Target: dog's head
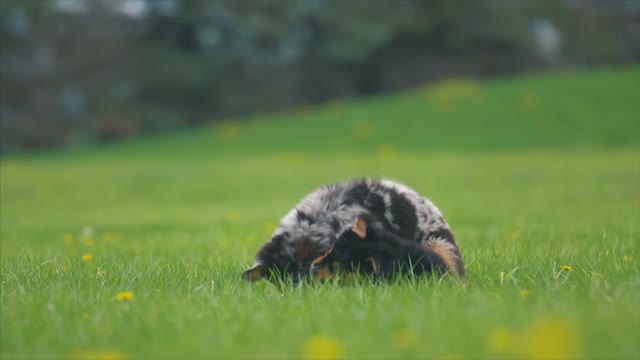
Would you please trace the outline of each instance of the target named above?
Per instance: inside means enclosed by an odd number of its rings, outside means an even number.
[[[347,273],[377,274],[379,270],[379,261],[373,254],[372,242],[375,241],[368,228],[367,221],[363,218],[359,218],[356,224],[350,229],[341,234],[333,246],[326,251],[323,255],[318,257],[313,261],[311,270],[314,276],[319,279],[334,278],[337,271],[343,271]]]
[[[292,280],[295,284],[307,276],[313,260],[322,254],[326,249],[321,243],[308,239],[290,239],[289,234],[281,234],[275,236],[268,242],[262,246],[257,255],[254,265],[243,273],[243,279],[253,282],[263,279],[275,282],[279,280]]]
[[[287,281],[291,280],[296,283],[309,276],[312,262],[327,251],[337,241],[340,225],[335,219],[312,217],[298,210],[290,215],[276,231],[270,240],[258,251],[254,265],[243,273],[243,279],[254,282],[263,279],[275,282],[282,280]]]

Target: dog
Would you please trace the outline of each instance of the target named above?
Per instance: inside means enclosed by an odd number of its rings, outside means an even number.
[[[443,275],[448,272],[458,275],[464,275],[464,268],[460,260],[447,251],[448,243],[443,246],[436,242],[429,242],[421,244],[411,239],[404,239],[383,228],[374,228],[369,226],[366,218],[360,218],[350,230],[344,232],[327,252],[312,262],[311,272],[314,277],[318,279],[334,278],[338,272],[366,274],[373,278],[390,278],[397,274],[411,273],[418,275],[433,273]]]
[[[242,274],[243,279],[253,282],[263,279],[276,283],[282,279],[289,279],[296,283],[313,276],[312,267],[318,272],[319,266],[325,263],[318,258],[329,255],[342,256],[334,246],[342,237],[347,245],[354,245],[345,237],[359,237],[363,244],[375,244],[375,250],[370,251],[373,262],[363,262],[359,258],[352,261],[354,265],[369,266],[364,272],[377,273],[373,266],[383,267],[386,273],[388,264],[395,264],[402,251],[407,251],[407,259],[414,257],[413,250],[420,250],[428,256],[423,261],[432,260],[432,265],[423,264],[424,268],[464,276],[465,272],[463,260],[450,227],[437,207],[429,200],[405,185],[388,179],[373,179],[361,178],[324,185],[307,195],[290,211],[283,217],[271,237],[258,251],[253,265]],[[393,250],[378,250],[385,239],[399,248]],[[341,258],[347,267],[351,266],[351,260]],[[410,247],[407,243],[412,241],[417,247]],[[394,260],[386,261],[388,255]],[[369,229],[370,237],[366,236]]]

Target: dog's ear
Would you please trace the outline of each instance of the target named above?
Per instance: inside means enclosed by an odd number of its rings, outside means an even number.
[[[364,218],[360,218],[356,221],[358,222],[353,226],[351,230],[362,240],[366,238],[367,230],[367,223],[365,219]]]
[[[242,274],[242,278],[247,281],[254,282],[258,281],[265,277],[267,273],[268,269],[267,265],[257,262],[252,267],[247,270]]]

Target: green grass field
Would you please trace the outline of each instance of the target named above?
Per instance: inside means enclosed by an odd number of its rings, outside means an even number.
[[[5,157],[0,161],[1,315],[0,354],[2,358],[356,358],[640,358],[640,67],[582,73],[535,74],[480,83],[459,79],[394,95],[344,102],[224,123],[220,126],[158,137],[147,137],[81,150]],[[359,175],[384,176],[403,182],[435,201],[452,225],[467,265],[467,283],[446,279],[406,280],[380,286],[365,282],[344,286],[329,284],[284,289],[282,294],[270,283],[244,283],[239,277],[281,217],[307,193],[323,183]],[[122,292],[131,292],[131,299],[117,300]]]

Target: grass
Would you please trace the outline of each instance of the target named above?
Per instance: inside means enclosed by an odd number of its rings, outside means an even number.
[[[1,160],[0,244],[0,356],[4,358],[338,358],[640,358],[640,246],[640,68],[631,68],[580,73],[542,74],[479,83],[458,79],[400,94],[269,115],[173,135],[143,138],[90,149],[6,157]],[[279,220],[302,196],[324,182],[360,175],[383,176],[401,180],[435,201],[451,223],[469,269],[465,284],[448,279],[413,279],[380,286],[365,282],[351,285],[287,288],[281,294],[267,282],[251,284],[240,281],[240,275]],[[131,292],[132,299],[118,301],[123,292]]]

